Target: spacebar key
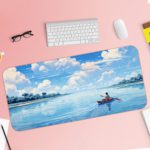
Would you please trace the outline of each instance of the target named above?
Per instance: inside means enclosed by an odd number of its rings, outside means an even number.
[[[79,41],[64,41],[64,45],[65,45],[78,44],[82,43]]]

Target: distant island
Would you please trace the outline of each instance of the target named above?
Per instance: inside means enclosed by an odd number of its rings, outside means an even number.
[[[125,79],[116,84],[115,84],[110,87],[115,87],[123,85],[131,84],[141,82],[143,82],[143,76],[140,74],[139,74],[135,77],[131,77],[131,78],[127,80],[128,79]]]
[[[8,104],[13,104],[29,102],[38,100],[42,99],[40,100],[48,98],[52,98],[65,95],[69,95],[67,94],[62,94],[58,93],[48,94],[46,92],[42,92],[44,93],[41,93],[41,95],[39,94],[27,93],[21,94],[23,95],[19,97],[13,96],[10,97],[7,95]]]

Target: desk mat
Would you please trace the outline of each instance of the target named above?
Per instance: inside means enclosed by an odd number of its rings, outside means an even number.
[[[9,108],[12,125],[14,129],[18,131],[59,124],[101,116],[122,112],[143,108],[147,103],[142,73],[137,50],[134,46],[128,46],[124,47],[94,52],[86,54],[74,56],[36,63],[20,66],[10,68],[5,71],[3,75]]]

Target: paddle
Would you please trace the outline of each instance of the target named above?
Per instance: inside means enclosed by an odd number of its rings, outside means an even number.
[[[122,99],[118,98],[113,98],[119,101],[122,101]]]

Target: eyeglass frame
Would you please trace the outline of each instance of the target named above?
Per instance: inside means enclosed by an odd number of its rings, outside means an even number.
[[[11,37],[12,41],[13,42],[17,42],[21,40],[21,37],[28,38],[31,36],[35,36],[34,35],[30,29],[29,31],[27,31],[21,34],[16,35]],[[25,35],[31,35],[27,37]],[[18,38],[19,38],[19,40],[15,40]]]

